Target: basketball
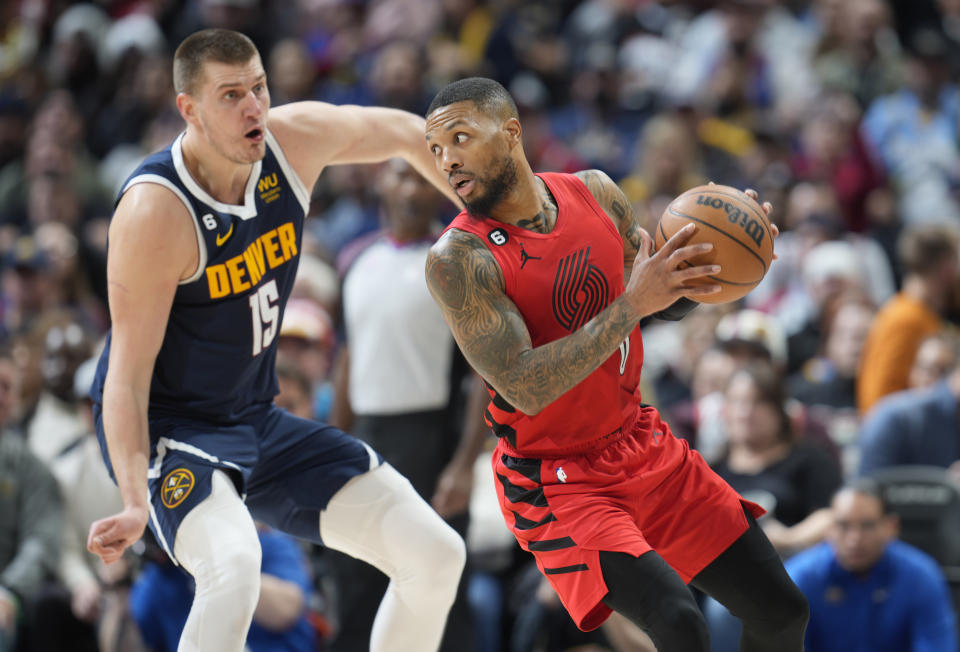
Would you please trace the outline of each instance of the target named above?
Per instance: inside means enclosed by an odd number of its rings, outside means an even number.
[[[722,266],[720,273],[688,281],[688,285],[719,284],[722,288],[719,293],[697,297],[697,301],[708,303],[725,303],[742,298],[762,280],[773,258],[773,237],[769,220],[759,204],[738,189],[722,185],[702,185],[686,191],[670,203],[659,220],[654,239],[657,250],[675,233],[691,221],[698,226],[687,244],[709,242],[713,244],[713,250],[685,261],[686,266],[714,264]]]

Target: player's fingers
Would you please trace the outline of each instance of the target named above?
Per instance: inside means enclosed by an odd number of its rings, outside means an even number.
[[[721,284],[709,284],[707,285],[700,285],[685,287],[682,290],[681,296],[685,296],[691,298],[706,296],[718,293],[722,290]]]
[[[675,267],[679,266],[684,262],[698,255],[704,254],[712,251],[714,247],[712,243],[706,242],[679,247],[668,257],[668,262]]]
[[[696,224],[691,222],[685,225],[672,235],[656,253],[664,257],[669,257],[684,245],[696,231]]]
[[[708,184],[708,186],[714,186],[717,184],[713,181],[709,181]]]
[[[773,208],[773,206],[771,202],[767,201],[768,202],[763,202],[762,207],[763,210],[766,215],[770,214]]]
[[[102,548],[103,542],[102,536],[104,531],[108,526],[108,522],[104,521],[97,521],[97,522],[92,523],[88,534],[87,547],[91,552],[97,553]]]
[[[758,193],[755,189],[749,188],[744,190],[744,194],[745,194],[749,197],[755,201],[757,201],[759,196]]]
[[[652,236],[643,228],[638,229],[641,240],[641,242],[638,253],[643,255],[644,258],[649,258],[654,252],[654,241]]]
[[[773,223],[770,223],[770,228],[772,235],[774,238],[778,237],[780,233],[779,229],[777,225]]]
[[[683,282],[697,278],[716,274],[721,271],[721,265],[712,264],[710,265],[705,265],[695,266],[679,270],[675,274],[678,279]]]

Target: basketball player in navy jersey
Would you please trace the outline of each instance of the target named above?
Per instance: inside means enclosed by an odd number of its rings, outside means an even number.
[[[311,186],[326,165],[373,162],[401,156],[454,199],[452,191],[435,169],[422,139],[424,119],[404,112],[382,108],[338,107],[316,102],[293,103],[268,112],[270,100],[260,56],[247,36],[227,30],[205,30],[187,37],[173,56],[178,109],[188,126],[170,147],[148,158],[131,176],[120,193],[109,231],[108,280],[112,326],[91,392],[102,451],[121,492],[124,510],[91,526],[87,547],[110,564],[150,526],[167,554],[195,577],[196,595],[180,642],[179,651],[241,651],[260,591],[260,551],[253,517],[283,531],[338,549],[373,564],[391,578],[371,633],[371,650],[436,650],[465,560],[464,542],[374,450],[336,429],[295,417],[274,405],[277,334],[294,280]]]
[[[603,173],[591,170],[575,174],[533,173],[523,152],[521,127],[513,100],[499,83],[479,77],[453,82],[438,93],[428,110],[425,134],[438,168],[467,206],[430,250],[426,271],[428,284],[467,359],[487,382],[492,399],[485,416],[499,439],[492,461],[502,514],[521,546],[530,552],[578,626],[586,631],[598,627],[615,610],[646,631],[660,651],[705,652],[710,649],[705,621],[685,584],[690,583],[723,603],[743,621],[742,652],[800,652],[808,613],[805,599],[787,575],[777,554],[754,519],[764,511],[738,495],[660,419],[657,409],[641,404],[639,386],[643,349],[638,321],[648,314],[676,318],[698,298],[720,289],[715,285],[689,286],[689,281],[720,271],[716,265],[691,266],[689,259],[710,249],[710,244],[687,245],[693,226],[684,227],[653,254],[651,236],[640,227],[623,192]]]

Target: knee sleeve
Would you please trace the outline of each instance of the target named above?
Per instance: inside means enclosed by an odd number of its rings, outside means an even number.
[[[194,577],[196,588],[194,600],[182,635],[178,652],[191,652],[204,650],[241,651],[259,598],[260,583],[261,551],[253,520],[229,479],[223,471],[213,473],[211,494],[193,509],[184,519],[177,532],[174,549],[177,560]]]
[[[659,650],[683,650],[687,652],[708,652],[709,640],[706,623],[691,593],[679,576],[659,555],[652,551],[635,558],[625,553],[600,551],[600,558],[603,575],[609,591],[603,600],[606,605],[627,618],[646,632]]]
[[[439,645],[448,611],[453,603],[466,557],[464,542],[413,489],[409,482],[387,463],[353,479],[334,495],[320,517],[320,534],[325,545],[362,560],[378,568],[390,578],[390,583],[377,614],[371,639],[371,650],[435,650]]]
[[[804,635],[809,614],[806,598],[789,577],[777,553],[752,516],[747,513],[750,528],[705,569],[693,579],[692,584],[718,601],[742,622],[740,652],[760,652],[766,650],[782,650],[786,652],[798,652],[803,649]]]

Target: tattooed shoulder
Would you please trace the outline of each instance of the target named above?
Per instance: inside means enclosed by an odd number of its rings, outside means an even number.
[[[622,233],[631,213],[630,205],[626,196],[617,184],[605,173],[599,170],[587,170],[576,173],[597,201]]]
[[[434,296],[448,309],[458,311],[464,309],[469,290],[504,288],[502,272],[486,246],[475,235],[456,229],[451,229],[438,240],[431,248],[426,261],[426,275],[428,286]]]

